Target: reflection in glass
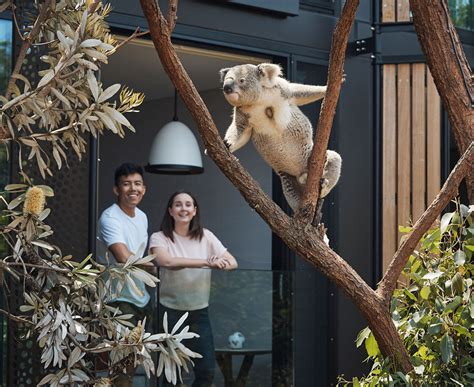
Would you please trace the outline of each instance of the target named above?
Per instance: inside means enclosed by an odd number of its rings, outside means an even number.
[[[472,30],[474,29],[473,20],[473,0],[449,0],[449,6],[453,23],[457,27]]]

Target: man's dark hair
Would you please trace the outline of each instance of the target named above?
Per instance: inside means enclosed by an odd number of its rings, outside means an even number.
[[[114,179],[115,183],[115,186],[119,186],[121,176],[127,176],[131,174],[137,173],[144,177],[143,172],[143,168],[140,166],[135,164],[129,163],[124,163],[118,167],[115,171],[115,175]]]

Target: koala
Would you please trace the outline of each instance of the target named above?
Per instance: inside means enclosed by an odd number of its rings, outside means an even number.
[[[275,64],[263,63],[258,65],[246,64],[220,70],[221,80],[225,97],[234,108],[232,122],[225,133],[224,142],[231,152],[235,152],[251,139],[255,147],[262,157],[280,177],[285,197],[293,212],[298,209],[307,179],[307,165],[313,146],[313,131],[311,123],[298,107],[324,98],[327,87],[292,83],[282,78],[281,67]],[[325,197],[336,184],[340,175],[342,160],[338,153],[328,150],[321,185],[321,197]]]

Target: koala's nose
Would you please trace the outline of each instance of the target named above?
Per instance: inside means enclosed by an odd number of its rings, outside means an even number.
[[[224,84],[223,89],[226,94],[229,94],[233,92],[233,85],[231,84]]]

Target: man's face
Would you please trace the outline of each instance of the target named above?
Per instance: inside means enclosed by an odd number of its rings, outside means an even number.
[[[119,185],[114,187],[113,189],[118,198],[118,204],[122,207],[133,208],[137,206],[141,201],[146,190],[143,180],[142,176],[138,173],[134,173],[126,176],[121,176],[119,180]]]

